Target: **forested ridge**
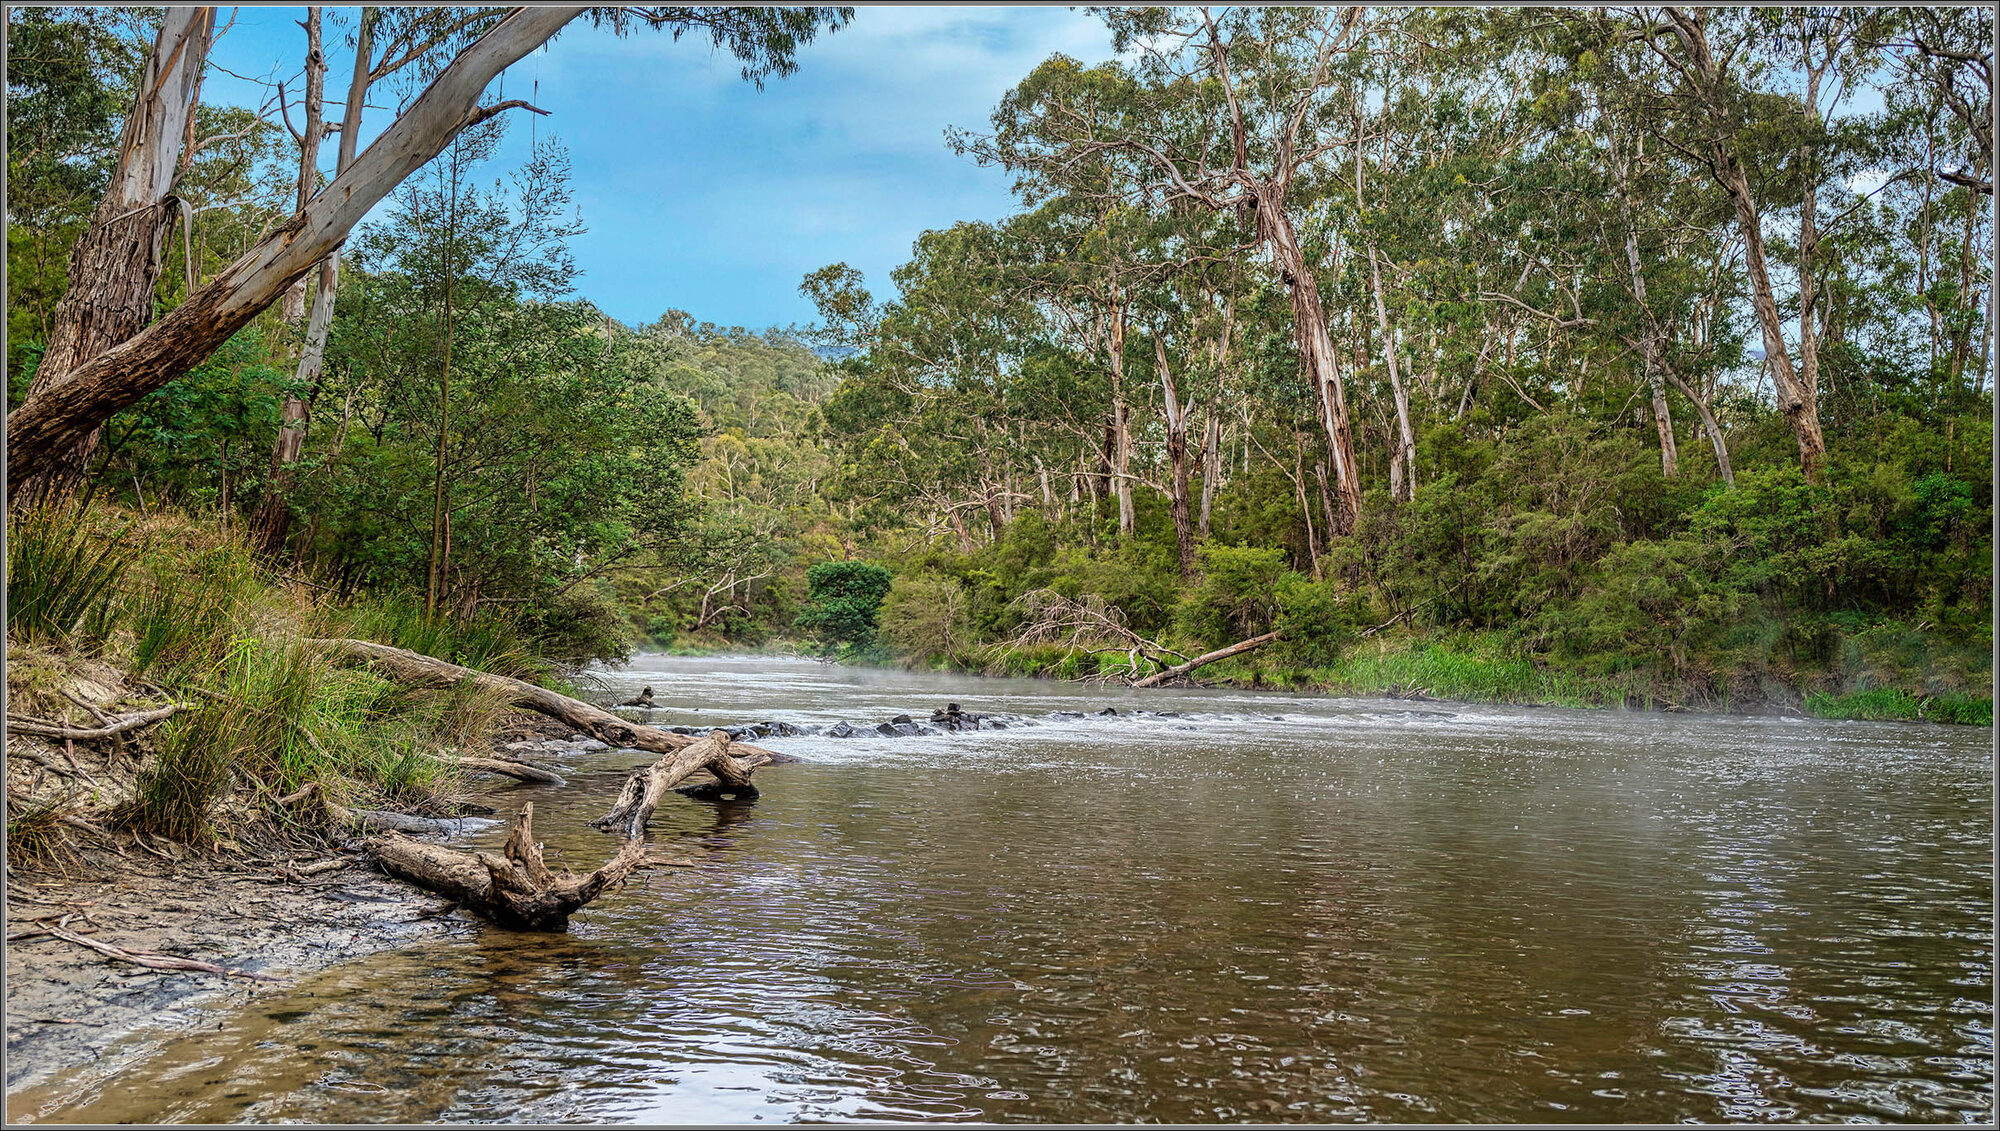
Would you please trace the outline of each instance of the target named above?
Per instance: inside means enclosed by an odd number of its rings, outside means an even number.
[[[947,143],[1016,186],[1014,214],[925,232],[886,282],[836,262],[802,280],[815,324],[757,331],[705,323],[698,309],[625,325],[593,305],[568,243],[583,229],[558,122],[491,112],[448,139],[338,251],[186,371],[108,416],[66,495],[106,536],[126,521],[224,527],[238,554],[401,643],[509,640],[556,672],[641,647],[795,649],[862,662],[1137,679],[1244,640],[1271,639],[1191,675],[1265,685],[1533,702],[1804,709],[1821,714],[1984,721],[1990,716],[1992,349],[1991,13],[1966,9],[1117,9],[1104,12],[1117,61],[1049,58]],[[121,135],[158,28],[142,11],[14,9],[9,13],[9,413],[22,406],[57,343],[78,247],[118,172]],[[324,185],[317,109],[295,102],[264,116],[198,102],[150,290],[160,316],[226,275]],[[326,13],[327,34],[360,37],[406,104],[503,9]],[[797,46],[758,26],[736,29],[748,74]],[[531,159],[513,168],[496,158],[505,132],[534,129]]]

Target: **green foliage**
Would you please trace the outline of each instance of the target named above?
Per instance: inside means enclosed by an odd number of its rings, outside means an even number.
[[[132,673],[139,677],[156,671],[172,680],[186,671],[222,663],[234,640],[233,631],[255,586],[253,559],[244,546],[230,539],[196,551],[185,557],[163,552],[150,560],[151,585],[137,603],[132,624],[135,640],[132,656]]]
[[[317,694],[324,669],[302,641],[234,636],[216,666],[187,673],[185,686],[206,693],[191,709],[177,714],[160,727],[157,755],[136,782],[136,797],[114,811],[113,819],[125,826],[191,842],[211,839],[210,813],[218,797],[238,778],[276,777],[278,769],[298,762],[297,749],[309,743],[301,724]]]
[[[1274,591],[1277,612],[1272,626],[1280,632],[1279,638],[1266,648],[1266,654],[1280,664],[1301,668],[1326,668],[1338,663],[1346,649],[1357,639],[1359,630],[1372,622],[1373,614],[1360,594],[1342,593],[1334,582],[1315,581],[1296,573],[1285,573],[1278,581]]]
[[[1208,648],[1216,648],[1269,631],[1279,608],[1278,581],[1287,571],[1282,550],[1210,544],[1199,548],[1200,574],[1197,583],[1180,606],[1176,624],[1183,633]]]
[[[335,614],[330,628],[345,636],[373,640],[493,674],[532,680],[545,674],[512,621],[492,614],[465,620],[449,613],[427,615],[417,600],[389,593],[364,599]]]
[[[940,661],[959,661],[968,654],[971,637],[966,596],[963,587],[954,579],[932,575],[896,576],[880,609],[881,638],[898,661],[908,664],[928,665]]]
[[[137,553],[128,543],[126,526],[106,537],[97,530],[99,516],[88,506],[51,504],[18,510],[9,516],[7,595],[7,630],[9,637],[24,643],[68,641],[82,626],[87,643],[102,643],[107,631],[107,615],[121,579]]]
[[[1839,695],[1817,692],[1807,694],[1804,703],[1805,713],[1819,718],[1899,721],[1920,720],[1989,727],[1993,724],[1991,697],[1952,695],[1920,698],[1897,688],[1879,688]]]
[[[882,567],[860,562],[820,562],[807,571],[808,595],[806,604],[795,622],[797,626],[812,632],[827,646],[866,646],[874,641],[878,614],[892,583],[892,574]]]

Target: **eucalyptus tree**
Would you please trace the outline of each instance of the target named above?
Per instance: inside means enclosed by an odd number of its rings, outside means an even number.
[[[1128,195],[1152,191],[1165,203],[1239,217],[1267,253],[1290,298],[1299,361],[1313,382],[1335,482],[1337,533],[1351,529],[1362,499],[1347,398],[1320,288],[1299,236],[1294,191],[1299,179],[1336,155],[1345,160],[1354,140],[1343,132],[1356,91],[1348,76],[1363,9],[1301,8],[1150,8],[1105,10],[1118,52],[1138,51],[1139,61],[1085,69],[1063,56],[1052,58],[1007,95],[993,117],[994,134],[960,141],[979,156],[1059,183],[1079,162],[1115,158],[1128,170]]]
[[[166,8],[138,79],[119,143],[115,168],[87,227],[70,252],[67,290],[51,316],[46,348],[29,389],[28,402],[76,380],[94,360],[137,335],[152,320],[155,292],[169,232],[180,213],[172,191],[185,164],[182,151],[196,141],[189,128],[197,103],[217,20],[214,7]],[[37,465],[11,467],[12,497],[34,500],[65,492],[77,484],[98,444],[102,417],[78,426]]]
[[[373,143],[293,216],[161,320],[69,369],[30,396],[8,419],[8,470],[14,483],[47,473],[72,455],[110,415],[183,373],[272,304],[345,239],[371,208],[466,129],[522,102],[480,105],[487,86],[503,69],[551,39],[586,10],[579,7],[515,8],[457,54]],[[598,10],[595,17],[617,29],[643,23],[679,36],[699,27],[743,62],[746,79],[791,72],[797,50],[821,30],[844,26],[851,8],[619,8]],[[145,99],[170,88],[163,82],[141,84],[142,100],[128,122],[128,136],[158,137],[162,115],[149,110]],[[191,48],[205,47],[209,33],[177,15],[166,25]],[[155,50],[164,80],[184,67],[192,51]],[[108,274],[78,271],[70,282],[84,294],[104,285]],[[198,80],[199,70],[174,82],[169,101],[178,106],[181,90]]]
[[[327,64],[323,45],[320,7],[313,6],[301,23],[307,42],[301,109],[303,128],[291,126],[288,108],[284,119],[298,147],[297,209],[302,211],[320,187],[320,150],[326,133],[339,134],[334,175],[346,171],[354,162],[369,92],[390,77],[412,71],[419,77],[433,77],[440,57],[454,54],[507,14],[507,8],[361,8],[355,22],[352,72],[339,120],[325,118],[324,80]],[[307,436],[311,399],[322,375],[327,339],[334,313],[340,254],[336,247],[317,266],[310,316],[298,344],[295,373],[284,398],[265,491],[251,526],[265,551],[275,553],[284,543],[292,512],[288,497]],[[302,276],[285,295],[283,320],[293,325],[303,318],[306,280]]]
[[[148,53],[146,42],[135,43],[126,26],[128,10],[95,8],[68,10],[15,6],[7,10],[7,272],[10,392],[15,400],[24,394],[30,377],[23,364],[49,343],[55,309],[65,292],[67,253],[85,228],[115,169],[123,114],[132,101],[131,84]]]
[[[1644,44],[1650,65],[1628,74],[1647,89],[1649,118],[1672,123],[1655,135],[1707,172],[1729,199],[1743,240],[1746,281],[1763,340],[1778,407],[1795,436],[1801,468],[1812,482],[1826,462],[1826,442],[1819,418],[1819,339],[1822,317],[1815,261],[1828,226],[1818,214],[1822,193],[1838,187],[1836,156],[1844,155],[1831,123],[1861,77],[1876,65],[1861,26],[1871,18],[1866,9],[1780,10],[1685,9],[1670,7],[1619,10],[1610,35]],[[1785,335],[1779,292],[1770,267],[1770,212],[1796,208],[1795,304],[1798,310],[1797,362]],[[1788,77],[1801,80],[1798,92],[1775,89],[1777,82]]]

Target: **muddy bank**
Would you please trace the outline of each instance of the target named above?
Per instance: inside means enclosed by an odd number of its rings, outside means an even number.
[[[152,1042],[119,1042],[133,1033],[178,1033],[256,1001],[298,977],[343,961],[408,944],[429,934],[483,928],[443,899],[377,872],[359,853],[359,838],[341,833],[313,838],[259,824],[235,824],[213,850],[93,826],[90,831],[64,826],[64,847],[37,867],[10,866],[6,886],[6,1087],[9,1095],[80,1067],[75,1088],[85,1091]],[[504,718],[494,743],[566,752],[568,729],[525,713]],[[185,958],[277,981],[196,971],[149,969],[49,932],[53,929],[130,952]],[[77,747],[80,769],[116,791],[134,768],[103,751]],[[48,789],[37,763],[9,757],[17,801]],[[503,778],[469,780],[468,792],[493,805],[505,805]],[[7,1122],[36,1118],[9,1108]]]
[[[428,932],[474,928],[445,919],[448,903],[367,869],[352,855],[333,871],[291,882],[279,879],[275,868],[252,868],[218,855],[185,859],[88,879],[21,873],[10,878],[7,894],[7,1090],[11,1093],[82,1065],[116,1070],[106,1051],[121,1038],[140,1030],[178,1031],[197,1026],[216,1011],[243,1007],[301,974],[405,943]],[[203,972],[150,970],[44,931],[49,926],[133,952],[178,956],[282,980],[273,982]],[[9,1109],[8,1123],[35,1117]]]

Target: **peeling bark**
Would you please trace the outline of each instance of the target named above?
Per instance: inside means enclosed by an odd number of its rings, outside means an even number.
[[[178,176],[184,140],[190,129],[215,25],[215,8],[168,8],[139,80],[138,93],[123,130],[115,173],[88,226],[70,253],[69,288],[55,309],[49,342],[29,389],[28,404],[88,377],[92,362],[141,333],[151,321],[165,247],[179,210],[172,192]],[[69,492],[80,480],[97,447],[105,414],[49,443],[43,458],[31,466],[10,461],[11,499],[32,503]]]

